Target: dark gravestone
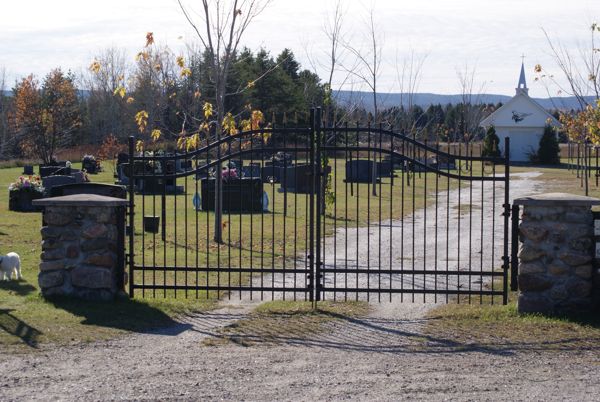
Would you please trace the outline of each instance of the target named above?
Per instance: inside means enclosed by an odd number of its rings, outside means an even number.
[[[312,180],[312,165],[296,165],[285,168],[281,168],[281,187],[280,192],[287,191],[287,192],[307,194],[311,193],[313,185]]]
[[[26,175],[32,175],[34,174],[34,170],[33,166],[29,165],[25,165],[27,166],[24,166],[23,174]]]
[[[368,160],[354,160],[350,161],[346,161],[345,171],[346,173],[346,182],[355,183],[371,183],[373,180],[373,170],[375,166],[375,162]]]
[[[45,194],[51,194],[53,187],[68,184],[72,184],[76,183],[76,179],[70,176],[49,176],[42,178],[42,184],[44,188]]]
[[[63,169],[63,167],[61,166],[42,166],[40,165],[39,169],[40,177],[42,178],[55,175],[55,173]]]
[[[241,170],[243,177],[254,178],[260,178],[261,176],[261,170],[260,165],[253,164],[255,165],[246,166],[242,166]]]
[[[385,161],[385,160],[381,162],[377,162],[377,175],[379,178],[384,177],[392,177],[393,175],[393,168],[391,160],[389,161]]]
[[[233,213],[246,213],[261,212],[263,209],[262,197],[263,199],[263,182],[258,178],[236,179],[223,180],[222,195],[223,211]],[[201,182],[201,189],[202,195],[201,200],[202,210],[207,211],[215,211],[215,179],[210,179],[203,179]]]
[[[124,163],[128,163],[129,161],[129,155],[126,153],[119,153],[117,157],[117,166],[118,166]]]
[[[452,170],[456,169],[456,158],[449,156],[438,156],[437,158],[436,165],[438,169],[445,170]]]
[[[54,197],[81,194],[93,194],[107,196],[117,198],[126,199],[127,195],[125,187],[118,185],[114,185],[99,183],[75,183],[71,184],[59,185],[53,187],[50,192],[50,197]]]
[[[98,173],[100,169],[100,165],[98,161],[94,157],[90,155],[85,155],[82,161],[82,169],[91,174],[96,174]]]
[[[261,168],[261,178],[264,183],[279,182],[281,176],[281,172],[283,168],[278,166],[268,165],[270,166],[265,166]]]

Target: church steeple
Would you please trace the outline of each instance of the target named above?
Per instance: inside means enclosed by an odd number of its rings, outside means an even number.
[[[522,61],[521,69],[520,74],[518,85],[516,89],[516,94],[518,95],[524,93],[522,94],[528,95],[528,90],[526,82],[524,65],[524,61]]]

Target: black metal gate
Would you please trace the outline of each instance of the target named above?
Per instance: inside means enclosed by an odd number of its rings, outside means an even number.
[[[509,193],[509,157],[482,157],[479,146],[422,141],[382,126],[329,126],[322,124],[321,109],[314,109],[306,125],[290,124],[236,133],[199,144],[183,153],[166,154],[159,152],[135,155],[134,138],[130,138],[128,162],[119,166],[120,177],[129,187],[129,293],[157,297],[237,297],[306,300],[391,299],[432,301],[491,302],[507,300]],[[510,149],[507,138],[504,149]]]

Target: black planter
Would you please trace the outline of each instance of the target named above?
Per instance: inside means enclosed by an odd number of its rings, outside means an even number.
[[[158,216],[144,216],[143,219],[143,224],[144,230],[145,232],[154,233],[158,233],[159,231],[160,217]]]
[[[222,195],[223,211],[235,213],[245,213],[262,212],[263,208],[262,202],[263,194],[263,184],[260,178],[243,178],[241,179],[233,179],[223,180]],[[202,210],[207,211],[215,211],[215,185],[216,183],[214,178],[201,180],[201,187],[202,195],[201,200]]]
[[[36,191],[26,190],[22,190],[18,191],[9,191],[9,210],[13,211],[24,212],[32,212],[41,211],[42,207],[36,207],[32,205],[32,200],[44,198],[42,193]]]

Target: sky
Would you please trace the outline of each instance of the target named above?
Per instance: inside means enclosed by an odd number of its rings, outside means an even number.
[[[489,94],[513,95],[517,83],[523,54],[530,95],[536,97],[547,97],[546,87],[534,80],[533,66],[540,64],[550,73],[560,77],[544,35],[544,28],[553,40],[574,51],[589,42],[589,26],[600,19],[598,0],[435,0],[377,0],[371,1],[343,0],[345,40],[355,48],[364,48],[367,38],[366,19],[372,8],[382,52],[379,92],[399,92],[398,76],[403,60],[413,53],[419,57],[425,57],[418,92],[453,94],[461,92],[458,71],[474,71],[474,88]],[[20,78],[32,73],[40,78],[56,67],[82,74],[96,55],[109,47],[122,47],[131,58],[144,46],[146,32],[153,32],[157,43],[168,45],[175,53],[184,53],[185,45],[194,41],[194,34],[179,9],[176,0],[104,0],[100,1],[66,0],[1,0],[0,15],[0,70],[5,69],[9,88]],[[252,22],[242,42],[253,51],[263,47],[275,54],[289,47],[303,67],[317,72],[322,78],[326,76],[328,42],[322,28],[334,9],[335,0],[272,0],[271,4]],[[334,88],[367,90],[357,77],[345,81],[346,74],[341,67],[334,77]],[[348,53],[343,59],[346,68],[350,68],[354,59]],[[199,0],[184,0],[186,4],[198,10]],[[550,95],[558,94],[558,87],[550,86]]]

